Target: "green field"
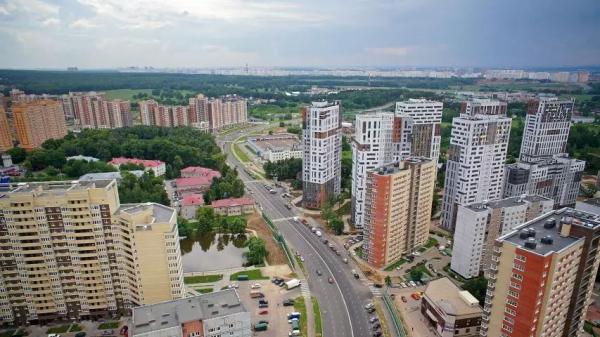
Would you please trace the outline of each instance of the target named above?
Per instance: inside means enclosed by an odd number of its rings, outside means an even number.
[[[150,89],[117,89],[115,90],[109,90],[105,91],[106,95],[106,98],[110,100],[114,99],[118,99],[127,100],[133,101],[133,96],[139,93],[144,93],[148,95],[151,95],[152,90]]]
[[[313,307],[314,319],[315,333],[315,337],[322,337],[322,323],[320,309],[319,304],[316,298],[317,297],[311,297]]]
[[[250,162],[250,159],[246,153],[241,149],[237,143],[235,143],[232,145],[232,149],[236,157],[242,162]]]
[[[265,276],[263,276],[261,270],[259,269],[251,269],[253,270],[242,271],[235,273],[230,276],[230,281],[237,281],[238,274],[239,275],[247,275],[250,281],[251,280],[262,280],[269,279],[269,277]]]
[[[214,275],[193,276],[184,277],[184,283],[188,284],[205,283],[211,283],[219,281],[223,279],[223,275],[221,274],[216,274]]]
[[[106,322],[99,324],[98,329],[102,330],[111,329],[115,329],[119,327],[119,322],[117,321],[108,321],[110,322]]]
[[[213,288],[195,288],[194,290],[202,294],[210,293],[213,292]]]

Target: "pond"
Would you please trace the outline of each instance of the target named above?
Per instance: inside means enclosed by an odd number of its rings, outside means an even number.
[[[245,260],[243,253],[247,251],[245,244],[247,239],[246,235],[242,234],[235,235],[229,234],[221,234],[212,232],[206,233],[195,233],[180,241],[180,245],[182,257],[183,272],[201,272],[232,268],[242,267]]]

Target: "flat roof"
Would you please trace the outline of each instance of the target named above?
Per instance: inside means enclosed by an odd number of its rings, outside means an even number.
[[[132,318],[134,331],[132,335],[135,335],[168,328],[178,327],[183,323],[195,320],[204,320],[213,318],[226,316],[246,311],[235,289],[229,289],[197,296],[133,308],[133,313]]]
[[[554,210],[515,228],[514,230],[499,238],[500,241],[511,243],[521,248],[542,256],[555,252],[559,252],[569,247],[579,241],[584,239],[579,237],[561,236],[560,231],[561,223],[566,223],[575,226],[583,226],[592,229],[600,229],[600,215],[575,210],[571,208],[564,208],[559,210]],[[525,237],[525,231],[535,231],[535,236],[529,236]],[[552,238],[551,242],[542,243],[542,238]],[[528,246],[525,244],[529,240],[536,245]],[[546,222],[555,224],[552,226],[545,226]]]
[[[383,175],[381,176],[387,175],[394,174],[407,169],[407,165],[413,164],[430,162],[431,160],[427,158],[423,157],[409,157],[405,159],[394,163],[386,164],[378,167],[373,170],[374,173],[378,175]]]
[[[478,303],[474,303],[470,297],[463,293],[461,296],[463,290],[459,289],[454,283],[447,278],[443,277],[429,282],[425,291],[426,296],[430,300],[447,314],[455,316],[466,315],[482,315],[482,310]]]
[[[140,212],[147,210],[151,208],[153,214],[154,222],[168,222],[174,214],[175,209],[157,203],[147,202],[149,203],[131,204],[123,204],[118,208],[118,212],[122,212],[127,213],[133,215]]]
[[[105,188],[115,181],[114,179],[107,179],[105,180],[81,181],[78,180],[64,181],[28,182],[13,183],[9,184],[7,190],[3,192],[3,196],[15,193],[36,193],[37,195],[52,194],[63,194],[71,191],[88,189],[93,188]]]
[[[527,196],[511,197],[492,201],[484,203],[476,203],[470,204],[465,207],[473,211],[479,212],[480,211],[484,211],[488,208],[494,209],[511,207],[526,204],[526,202],[553,201],[551,199],[537,195],[525,195]]]

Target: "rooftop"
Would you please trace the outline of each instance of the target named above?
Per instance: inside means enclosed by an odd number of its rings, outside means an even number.
[[[204,204],[203,195],[201,194],[196,194],[192,193],[184,196],[181,203],[183,207],[184,206],[202,205]]]
[[[153,220],[148,224],[156,223],[169,222],[175,212],[175,209],[161,204],[148,202],[149,203],[131,204],[121,204],[117,212],[121,212],[133,215],[137,213],[145,211],[151,208]]]
[[[7,188],[0,197],[3,197],[9,194],[16,193],[34,193],[39,196],[46,194],[52,194],[61,195],[71,191],[99,188],[105,188],[116,182],[113,178],[109,180],[79,181],[78,180],[68,181],[58,181],[36,182],[27,182],[13,183],[9,184]]]
[[[67,160],[84,160],[88,162],[97,161],[99,161],[99,159],[94,157],[89,156],[77,155],[78,156],[73,156],[67,157]]]
[[[228,289],[220,291],[187,298],[138,307],[134,308],[132,317],[134,330],[132,335],[137,335],[158,330],[180,326],[183,323],[195,320],[204,320],[213,318],[226,316],[246,311],[235,289]]]
[[[521,248],[540,255],[546,255],[555,252],[559,252],[567,248],[578,241],[584,239],[577,237],[560,235],[560,232],[562,224],[570,224],[573,226],[580,226],[595,230],[600,228],[600,215],[575,210],[571,208],[564,208],[559,210],[555,210],[521,225],[517,227],[511,232],[497,239],[500,241],[511,243]]]
[[[482,314],[482,310],[477,301],[469,292],[460,290],[452,281],[445,277],[431,281],[427,286],[425,292],[425,296],[436,305],[443,310],[446,314],[454,316]]]
[[[495,209],[512,207],[526,204],[527,202],[532,203],[542,201],[553,201],[551,199],[537,195],[526,195],[522,196],[516,197],[511,197],[493,201],[484,203],[474,203],[465,207],[477,212],[484,211],[489,208]]]
[[[211,206],[216,208],[225,207],[239,206],[246,205],[253,205],[255,204],[254,200],[253,200],[249,198],[230,198],[226,199],[216,200],[212,202]]]
[[[81,181],[105,180],[110,180],[115,179],[120,180],[122,177],[121,172],[102,172],[98,173],[89,173],[84,175],[78,178]],[[133,170],[128,172],[138,177],[142,176],[145,172],[141,170]]]
[[[220,172],[212,169],[198,166],[192,166],[181,169],[181,173],[184,173],[197,176],[210,176],[219,177],[221,176]]]
[[[185,187],[198,186],[204,186],[209,185],[211,184],[214,177],[206,176],[192,176],[194,177],[181,178],[177,178],[176,180],[176,184],[177,188]]]
[[[109,163],[115,165],[120,165],[129,163],[142,165],[143,166],[147,168],[148,167],[155,167],[163,165],[165,163],[159,160],[147,160],[135,158],[116,157],[112,159]]]
[[[388,164],[375,168],[374,172],[379,175],[389,175],[394,174],[406,169],[406,166],[411,164],[424,163],[431,162],[431,160],[427,158],[421,157],[409,157],[404,160],[397,162]]]

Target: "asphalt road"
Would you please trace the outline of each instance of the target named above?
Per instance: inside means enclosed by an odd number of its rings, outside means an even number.
[[[351,264],[343,264],[342,259],[348,253],[341,247],[336,247],[342,252],[342,256],[338,256],[332,251],[306,226],[293,220],[297,214],[294,209],[288,210],[281,196],[283,191],[279,190],[277,194],[271,194],[264,187],[265,181],[256,181],[244,172],[243,167],[231,152],[229,143],[239,137],[242,133],[236,132],[219,138],[219,143],[227,155],[229,164],[238,167],[239,176],[245,183],[248,190],[253,191],[252,196],[261,207],[267,216],[272,219],[274,224],[281,232],[287,241],[304,259],[305,268],[308,274],[308,282],[311,293],[318,299],[321,309],[323,328],[323,335],[329,337],[366,337],[371,336],[370,325],[368,321],[368,316],[363,306],[372,300],[372,294],[363,280],[355,280],[350,271],[356,267]],[[246,133],[259,129],[264,125],[242,131]],[[335,280],[331,285],[327,280],[330,276]],[[316,274],[317,268],[322,272],[322,277]]]

